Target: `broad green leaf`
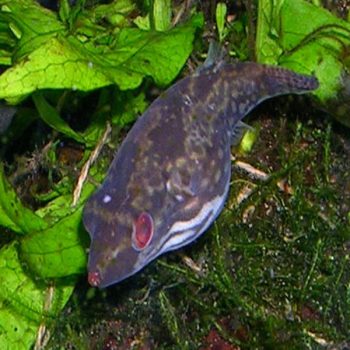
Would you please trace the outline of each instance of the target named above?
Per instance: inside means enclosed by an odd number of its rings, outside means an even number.
[[[55,13],[39,5],[38,1],[30,0],[0,0],[0,22],[7,23],[15,37],[19,40],[16,49],[15,60],[19,60],[42,45],[58,32],[61,32],[65,29],[63,25],[57,18]]]
[[[320,87],[313,93],[321,102],[326,107],[341,90],[346,88],[343,77],[347,69],[344,62],[345,48],[350,45],[350,24],[336,17],[329,12],[304,0],[261,0],[259,8],[259,21],[256,46],[258,61],[262,63],[278,64],[302,73],[315,74],[320,82]],[[350,126],[349,108],[347,105],[347,111],[340,115],[335,115],[346,125]]]
[[[26,266],[31,275],[41,279],[54,278],[60,278],[84,273],[86,269],[86,252],[89,242],[89,237],[82,224],[82,216],[83,206],[86,200],[95,189],[94,185],[86,182],[76,207],[72,207],[72,194],[62,195],[53,200],[46,206],[37,210],[36,214],[47,222],[49,227],[40,231],[33,232],[24,237],[20,242],[20,246],[21,260]],[[93,166],[90,173],[94,176],[96,181],[102,180],[104,174],[99,174],[97,166]]]
[[[108,76],[123,90],[135,88],[141,83],[143,77],[150,76],[154,79],[156,84],[161,85],[167,85],[176,77],[192,50],[192,43],[196,29],[202,26],[203,22],[203,15],[196,15],[190,21],[183,25],[165,32],[144,31],[133,28],[128,28],[120,31],[117,40],[115,49],[105,52],[105,54],[99,56],[100,61],[95,64],[101,65],[108,69]]]
[[[82,45],[75,39],[71,39],[72,43],[62,37],[59,37],[51,39],[27,56],[25,61],[20,64],[14,65],[0,76],[0,97],[13,102],[36,90],[48,88],[60,88],[88,90],[107,85],[109,82],[104,74],[93,68],[93,63],[89,62],[88,58],[75,49],[73,42],[76,41],[78,45]]]
[[[46,222],[36,215],[30,210],[23,206],[14,190],[13,189],[5,178],[2,165],[0,165],[0,225],[9,229],[15,232],[23,234],[28,233],[46,228]]]
[[[61,195],[57,197],[51,201],[44,207],[38,209],[35,213],[40,217],[44,219],[52,227],[56,222],[65,217],[69,215],[75,211],[75,209],[71,207],[72,197],[71,193],[65,195]]]
[[[21,257],[25,263],[32,275],[42,278],[59,278],[84,273],[86,269],[86,252],[89,242],[89,238],[82,224],[82,215],[83,205],[87,199],[96,188],[92,184],[86,183],[81,194],[80,199],[76,207],[71,208],[71,194],[61,196],[52,201],[44,208],[37,211],[37,214],[45,219],[51,225],[46,229],[31,233],[23,238],[20,243],[20,247]],[[91,173],[96,174],[98,167],[93,167]],[[97,174],[97,180],[101,180],[102,175]]]
[[[320,88],[314,93],[323,101],[334,96],[334,94],[340,86],[343,64],[341,60],[343,45],[350,45],[350,24],[338,19],[326,10],[316,7],[304,1],[297,0],[293,2],[287,1],[281,9],[281,15],[283,18],[283,30],[284,34],[281,38],[281,43],[285,53],[280,57],[279,62],[284,66],[295,69],[299,71],[307,71],[314,72],[320,81]],[[296,17],[299,21],[294,21]]]
[[[40,324],[50,326],[62,309],[68,300],[73,290],[73,285],[60,286],[40,284],[31,279],[25,272],[19,260],[17,249],[17,243],[15,242],[0,249],[0,349],[7,350],[17,350],[30,349],[35,341]]]
[[[52,107],[44,98],[41,93],[34,93],[33,96],[33,100],[41,118],[50,126],[54,129],[62,133],[67,136],[72,138],[79,142],[84,142],[83,137],[78,134],[73,130],[69,126],[60,116],[55,108]]]
[[[86,268],[86,250],[88,242],[88,237],[82,225],[82,205],[80,207],[55,223],[50,227],[42,231],[32,233],[21,240],[20,252],[22,258],[32,275],[42,278],[59,278],[83,273]]]
[[[43,230],[31,233],[23,238],[20,242],[21,259],[26,265],[32,275],[41,278],[59,278],[84,273],[86,269],[86,261],[87,249],[89,242],[89,237],[82,224],[82,213],[84,204],[86,200],[97,187],[88,182],[84,186],[76,207],[71,207],[72,197],[71,193],[59,197],[52,201],[45,207],[38,210],[36,214],[44,219],[50,226]],[[101,164],[91,167],[89,174],[90,174],[98,184],[105,176],[101,171]]]
[[[28,55],[25,59],[4,72],[0,77],[0,97],[13,102],[17,101],[35,90],[53,88],[59,89],[63,88],[88,91],[112,84],[116,84],[123,90],[137,88],[145,76],[151,76],[158,85],[165,85],[170,83],[176,76],[184,64],[192,49],[192,43],[195,31],[198,27],[202,27],[203,19],[201,14],[193,17],[190,22],[166,32],[143,31],[135,28],[127,28],[120,31],[115,39],[114,47],[96,46],[90,42],[82,43],[74,37],[65,37],[58,35],[49,40]]]
[[[278,64],[278,59],[283,52],[283,48],[281,47],[279,42],[280,34],[280,9],[286,0],[260,0],[258,8],[258,19],[257,23],[256,46],[256,56],[258,62],[268,64]]]

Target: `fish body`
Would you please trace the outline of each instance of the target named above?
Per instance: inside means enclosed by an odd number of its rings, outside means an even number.
[[[244,116],[261,101],[277,95],[307,92],[318,87],[317,79],[311,76],[300,75],[285,69],[253,63],[236,63],[232,64],[222,64],[212,69],[205,69],[176,83],[157,98],[136,122],[122,143],[111,165],[105,180],[101,186],[89,199],[84,209],[83,222],[91,237],[88,267],[90,284],[102,288],[118,282],[137,272],[161,254],[184,246],[196,239],[208,228],[222,210],[229,188],[231,172],[231,148],[237,127]]]

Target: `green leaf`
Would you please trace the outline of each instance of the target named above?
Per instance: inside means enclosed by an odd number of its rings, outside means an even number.
[[[19,199],[18,199],[17,195],[5,178],[2,165],[0,165],[0,226],[3,226],[15,232],[23,234],[24,233],[28,233],[46,228],[46,222],[36,215],[30,210],[23,206]]]
[[[68,22],[70,17],[70,14],[71,10],[69,0],[61,0],[59,4],[59,11],[58,11],[60,19],[64,22]]]
[[[279,43],[280,33],[280,10],[285,0],[263,0],[259,2],[258,13],[257,29],[256,40],[256,56],[258,62],[268,64],[278,64],[278,59],[283,52],[283,49]]]
[[[194,35],[196,29],[202,26],[204,18],[200,15],[196,15],[187,23],[166,32],[143,31],[135,28],[128,28],[121,30],[115,39],[115,46],[111,48],[106,46],[96,46],[90,42],[82,43],[74,37],[65,37],[58,35],[49,40],[28,55],[25,59],[4,72],[0,77],[0,97],[12,102],[17,102],[28,94],[39,89],[63,88],[86,91],[112,84],[116,84],[123,90],[137,88],[145,76],[151,76],[158,85],[165,85],[170,83],[176,76],[184,64],[192,49],[192,43]]]
[[[93,13],[89,13],[88,16],[94,18],[98,21],[100,21],[103,19],[107,19],[112,25],[117,26],[121,26],[125,23],[132,12],[136,10],[135,2],[131,0],[117,0],[119,1],[114,1],[109,4],[103,4],[98,6],[91,11]]]
[[[145,30],[149,30],[166,31],[171,27],[171,11],[172,13],[171,4],[171,0],[152,0],[152,7],[149,13],[144,16],[139,16],[133,21],[140,29]]]
[[[42,231],[33,233],[25,237],[21,241],[20,252],[21,250],[21,257],[26,264],[33,275],[42,278],[59,278],[83,273],[86,269],[86,250],[88,242],[88,236],[81,224],[82,214],[82,205],[77,210],[58,221],[50,227]]]
[[[16,50],[15,56],[15,60],[23,59],[28,54],[42,45],[53,36],[59,32],[62,32],[65,28],[61,22],[57,18],[56,14],[40,5],[37,1],[31,0],[0,0],[0,22],[7,23],[12,32],[19,40]]]
[[[262,1],[259,16],[259,29],[257,37],[257,56],[259,61],[263,63],[280,64],[297,71],[311,74],[315,73],[321,83],[320,87],[315,93],[322,101],[333,96],[340,83],[340,75],[343,67],[340,58],[343,45],[350,45],[350,24],[335,17],[330,13],[303,0],[280,0],[274,1],[273,8],[270,1]]]
[[[343,77],[347,69],[345,65],[346,49],[350,44],[350,24],[336,17],[329,12],[304,0],[262,0],[259,9],[256,49],[258,61],[262,63],[278,64],[302,73],[315,74],[320,82],[320,87],[313,93],[325,107],[342,89],[347,90]],[[350,126],[348,101],[346,99],[347,111],[344,116],[339,116],[344,124]]]
[[[10,55],[7,51],[3,50],[0,49],[0,65],[3,66],[10,66],[12,61]]]
[[[225,31],[225,24],[227,11],[227,7],[225,3],[221,3],[221,2],[217,4],[216,9],[216,23],[219,36],[219,41],[222,42],[226,34]]]
[[[34,93],[33,96],[33,100],[41,118],[50,126],[57,131],[62,133],[67,136],[72,138],[79,142],[84,142],[83,137],[78,134],[73,130],[69,126],[60,116],[55,108],[54,108],[46,101],[41,93]]]
[[[143,16],[139,16],[135,18],[133,22],[139,29],[144,30],[150,30],[150,17],[148,13],[147,15]]]
[[[154,29],[158,30],[159,31],[165,31],[169,29],[171,25],[171,0],[154,0],[153,3],[153,19]]]
[[[33,276],[44,278],[59,278],[84,273],[86,270],[86,252],[89,242],[89,238],[82,224],[82,216],[83,204],[95,189],[95,186],[88,183],[84,187],[78,204],[74,209],[69,205],[71,202],[71,195],[61,196],[50,202],[48,206],[39,210],[38,215],[42,216],[51,226],[41,231],[34,232],[26,236],[21,240],[20,245],[21,258],[26,265]],[[96,172],[96,167],[93,167],[92,173]],[[100,180],[101,174],[98,178]]]
[[[40,325],[49,325],[53,322],[68,300],[73,291],[72,285],[50,287],[46,285],[38,283],[28,277],[19,261],[17,250],[17,243],[15,242],[0,249],[0,348],[6,350],[15,350],[30,349],[35,341],[38,331]]]
[[[146,101],[144,91],[136,95],[131,91],[126,91],[124,92],[117,92],[113,100],[112,113],[112,122],[122,127],[132,122],[139,116],[144,112],[148,104]]]

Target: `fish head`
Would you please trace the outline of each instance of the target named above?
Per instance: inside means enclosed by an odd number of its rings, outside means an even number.
[[[119,209],[117,213],[108,208],[108,203],[104,203],[105,207],[101,207],[101,202],[107,201],[110,197],[97,192],[88,202],[84,209],[83,222],[91,237],[90,251],[88,265],[88,281],[92,286],[102,288],[118,282],[132,275],[148,263],[147,253],[152,254],[156,229],[152,213],[144,211],[137,211],[127,205]],[[145,262],[140,265],[140,261]],[[160,234],[159,229],[157,234]]]

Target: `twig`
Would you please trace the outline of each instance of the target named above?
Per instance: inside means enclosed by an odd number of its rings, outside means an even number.
[[[270,179],[270,175],[260,170],[245,162],[241,161],[235,161],[234,165],[242,170],[243,170],[248,173],[251,177],[264,181],[268,181]],[[293,189],[289,186],[288,185],[284,179],[281,180],[276,183],[280,190],[289,194],[293,194]]]
[[[83,166],[75,188],[73,194],[73,200],[72,204],[73,208],[77,204],[81,194],[82,188],[85,182],[90,168],[95,161],[98,157],[109,136],[111,132],[111,127],[109,123],[107,122],[105,131],[95,148],[92,152],[89,158]]]
[[[270,175],[256,168],[249,164],[242,161],[237,161],[232,157],[235,166],[240,169],[245,171],[250,177],[261,180],[266,182],[270,179]],[[237,197],[237,204],[239,204],[249,197],[253,192],[256,185],[252,184],[251,186],[245,186],[240,192]],[[283,179],[277,182],[278,188],[283,192],[293,196],[294,192],[292,187],[288,185],[287,180]],[[319,211],[318,217],[328,224],[331,229],[335,229],[335,226],[325,214]],[[307,201],[310,206],[313,206],[313,203],[311,201]]]
[[[34,350],[41,350],[45,348],[49,341],[51,335],[49,330],[47,329],[45,317],[44,320],[40,325],[38,329],[37,334],[36,341],[34,346]],[[44,313],[48,313],[51,308],[53,299],[54,297],[54,291],[55,289],[53,285],[50,285],[46,291],[46,294],[44,304]]]

